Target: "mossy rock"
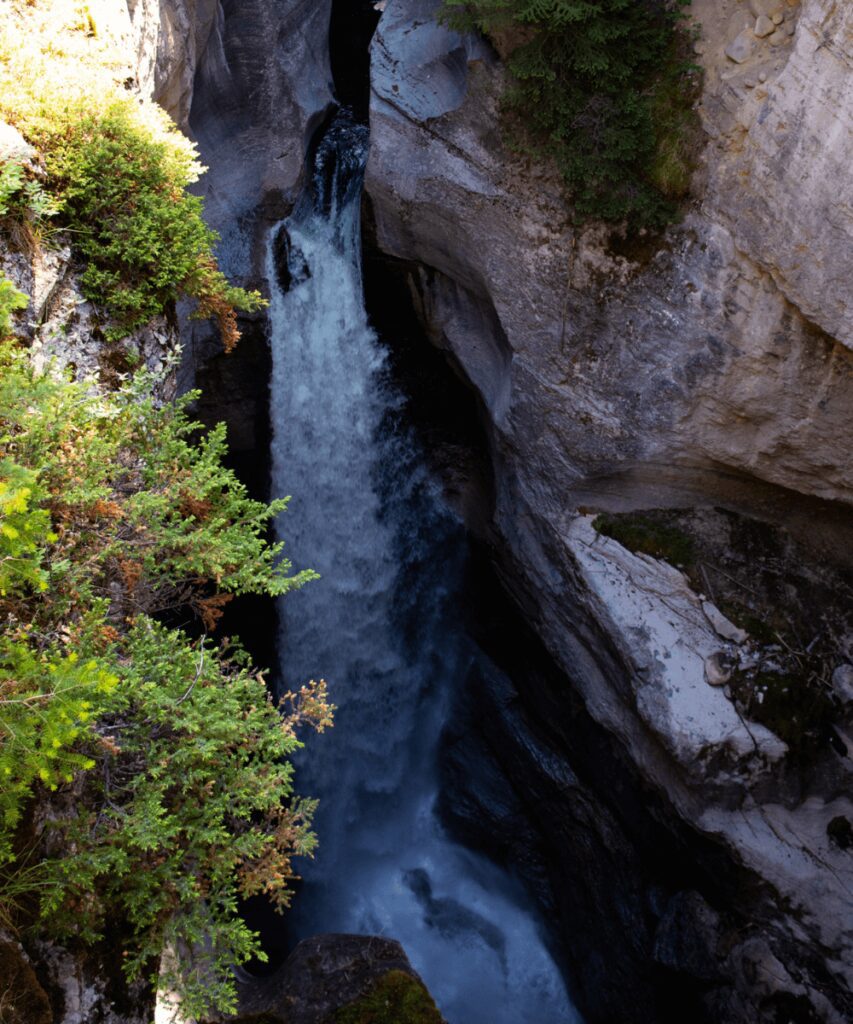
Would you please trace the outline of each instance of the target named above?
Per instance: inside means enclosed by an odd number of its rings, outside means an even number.
[[[632,513],[602,514],[596,517],[592,524],[596,531],[617,541],[624,547],[633,552],[646,554],[657,559],[662,559],[676,566],[687,567],[692,565],[695,557],[693,541],[687,533],[675,527],[667,525],[644,515]]]
[[[828,691],[815,683],[807,674],[760,672],[735,674],[730,684],[734,700],[747,716],[769,728],[787,744],[793,753],[798,754],[824,742],[828,730],[837,716],[837,710]]]
[[[338,1010],[332,1019],[335,1024],[443,1024],[443,1019],[429,993],[420,981],[403,971],[393,970],[386,973],[359,999]]]
[[[838,639],[853,631],[853,572],[824,547],[812,546],[780,525],[720,508],[685,508],[602,513],[592,521],[595,529],[633,552],[647,554],[681,568],[695,594],[705,595],[730,621],[747,632],[752,655],[733,676],[728,690],[741,715],[764,725],[788,745],[789,757],[803,765],[817,765],[831,749],[843,754],[834,730],[841,708],[831,686],[832,669],[845,659]]]

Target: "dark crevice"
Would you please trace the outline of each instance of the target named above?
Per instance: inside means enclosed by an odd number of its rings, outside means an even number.
[[[397,390],[404,396],[406,423],[413,429],[426,462],[443,489],[445,499],[477,534],[486,532],[492,515],[494,492],[487,415],[478,396],[448,353],[431,345],[417,308],[419,267],[387,257],[376,245],[370,199],[365,195],[363,206],[363,265],[366,307],[372,325],[389,348],[389,373]]]
[[[369,45],[380,17],[380,12],[376,10],[375,0],[333,0],[329,37],[330,57],[336,98],[341,105],[350,109],[358,120],[365,124],[368,120],[370,87],[370,68]]]

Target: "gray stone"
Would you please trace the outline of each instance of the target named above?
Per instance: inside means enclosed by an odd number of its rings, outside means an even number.
[[[658,963],[675,972],[708,981],[718,981],[723,973],[722,960],[716,949],[719,942],[720,917],[697,891],[677,892],[670,901],[660,921],[655,935],[654,958]]]
[[[755,36],[753,30],[748,28],[741,31],[738,35],[729,45],[725,51],[726,56],[736,63],[740,64],[746,62],[753,55],[755,48]]]
[[[776,29],[768,38],[769,45],[776,47],[780,46],[787,42],[789,38],[789,32],[783,29]]]
[[[849,664],[842,664],[835,668],[832,675],[832,684],[834,692],[845,705],[853,702],[853,665]]]
[[[748,633],[731,622],[712,602],[706,601],[701,603],[703,612],[716,633],[724,639],[737,643],[744,643],[748,638]]]
[[[18,130],[4,121],[0,121],[0,163],[11,162],[27,165],[33,164],[37,157],[37,151],[24,138]]]
[[[323,1024],[334,1019],[337,1011],[351,1004],[391,971],[406,973],[418,986],[423,984],[411,965],[402,946],[395,940],[379,936],[328,934],[311,937],[299,943],[282,966],[269,977],[246,980],[239,984],[239,1017],[255,1020],[268,1014],[292,1024]]]
[[[769,17],[783,10],[785,5],[785,0],[749,0],[749,10],[757,17],[763,15]]]
[[[762,14],[758,18],[754,27],[754,33],[756,37],[763,38],[772,34],[774,30],[774,21]]]
[[[409,20],[406,10],[392,7],[382,18],[382,30],[376,37],[371,53],[371,67],[373,90],[391,109],[397,109],[402,115],[423,121],[439,117],[459,107],[466,93],[468,78],[468,62],[474,60],[489,60],[490,50],[479,37],[459,35],[428,17]],[[423,8],[430,10],[434,5],[428,2]]]

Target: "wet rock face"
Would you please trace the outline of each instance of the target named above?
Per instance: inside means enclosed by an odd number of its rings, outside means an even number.
[[[190,119],[191,131],[198,141],[202,159],[210,169],[200,184],[209,221],[223,236],[219,251],[223,272],[241,281],[260,281],[265,273],[260,234],[285,214],[296,193],[311,136],[332,100],[327,38],[331,0],[272,0],[221,0],[196,77]]]
[[[777,1012],[830,1021],[852,1013],[850,972],[849,858],[833,840],[832,822],[849,816],[850,747],[836,746],[831,767],[793,782],[788,745],[770,728],[744,715],[728,678],[746,640],[703,590],[671,566],[597,535],[586,512],[717,506],[785,528],[815,546],[817,559],[844,560],[853,551],[850,400],[853,396],[853,360],[849,330],[851,222],[838,211],[849,202],[850,72],[851,7],[826,0],[789,4],[695,1],[691,9],[702,30],[696,49],[706,74],[699,110],[707,138],[684,219],[661,237],[626,238],[602,226],[576,227],[551,168],[525,164],[503,147],[497,101],[506,76],[493,50],[436,23],[437,0],[389,0],[373,44],[370,160],[367,175],[377,248],[406,267],[427,335],[462,371],[481,397],[490,428],[496,488],[492,538],[503,580],[597,722],[618,741],[631,771],[664,800],[670,817],[722,852],[715,874],[733,879],[736,863],[748,870],[755,891],[747,928],[718,945],[726,976],[702,1004],[730,1021],[775,1020]],[[636,961],[704,983],[698,965],[712,947],[713,918],[690,898],[670,911],[654,910],[660,941],[642,945]],[[546,875],[564,854],[559,806],[544,825]],[[503,758],[508,780],[540,764],[518,723],[514,768]],[[495,824],[486,802],[470,798],[471,820]],[[707,878],[685,878],[682,889],[711,895]],[[551,763],[572,761],[567,732]],[[559,889],[538,888],[546,907]],[[771,963],[783,965],[770,987]],[[625,834],[635,843],[637,822]]]
[[[210,169],[198,184],[205,201],[206,220],[223,236],[216,252],[222,269],[234,283],[266,292],[266,243],[269,229],[287,214],[299,189],[305,156],[313,133],[332,101],[332,82],[327,41],[331,0],[220,0],[195,79],[189,129],[198,141],[202,161]],[[262,496],[267,488],[269,420],[266,385],[271,371],[264,313],[239,318],[242,341],[233,354],[224,356],[218,335],[210,325],[182,319],[181,334],[185,349],[180,381],[182,390],[200,387],[204,395],[199,413],[204,423],[227,422],[231,455],[255,494]]]

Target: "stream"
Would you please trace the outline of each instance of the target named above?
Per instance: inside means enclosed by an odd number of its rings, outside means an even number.
[[[321,799],[315,823],[321,844],[315,859],[299,865],[302,881],[288,923],[296,939],[323,932],[374,934],[399,939],[450,1024],[570,1024],[579,1020],[540,934],[540,924],[521,885],[497,866],[451,841],[436,818],[438,742],[456,689],[463,685],[474,651],[462,627],[459,592],[466,553],[465,530],[445,506],[403,415],[403,399],[388,378],[386,346],[370,326],[364,304],[361,271],[360,206],[369,130],[341,111],[316,147],[308,182],[292,215],[274,230],[269,246],[272,340],[273,493],[294,495],[278,527],[293,559],[320,572],[322,578],[281,601],[279,646],[283,684],[294,690],[309,678],[325,677],[338,710],[333,731],[310,738],[297,763],[297,791]]]

